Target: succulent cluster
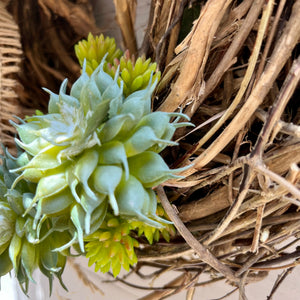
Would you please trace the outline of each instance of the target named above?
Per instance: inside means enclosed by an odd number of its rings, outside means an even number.
[[[16,158],[4,157],[0,175],[0,277],[14,268],[20,283],[28,284],[28,279],[32,280],[32,271],[38,267],[49,279],[51,285],[54,274],[60,279],[71,246],[80,253],[89,257],[89,265],[95,264],[95,269],[104,272],[111,270],[116,277],[122,265],[127,271],[137,260],[134,250],[140,244],[132,237],[143,235],[151,243],[158,240],[161,236],[167,240],[174,234],[174,228],[159,204],[153,188],[159,184],[171,178],[179,178],[176,174],[184,169],[171,170],[158,153],[169,145],[177,145],[171,139],[177,127],[192,125],[188,122],[178,123],[179,118],[189,118],[181,113],[151,112],[151,96],[160,73],[153,76],[155,64],[151,64],[150,60],[138,59],[133,65],[127,53],[122,58],[113,40],[89,36],[88,41],[80,42],[75,53],[89,57],[87,62],[83,62],[82,74],[67,94],[67,80],[63,81],[58,94],[45,89],[50,95],[47,114],[38,113],[12,124],[16,127],[19,137],[15,139],[17,145],[23,152]],[[115,69],[107,62],[112,59],[115,64],[117,57],[119,66]],[[137,84],[138,78],[142,78],[143,84]]]
[[[91,75],[92,73],[98,66],[106,54],[105,62],[103,68],[105,72],[113,78],[118,74],[118,78],[117,81],[119,85],[123,84],[123,94],[127,96],[138,90],[144,89],[148,86],[151,75],[152,77],[152,83],[159,81],[161,74],[157,69],[157,63],[152,63],[150,58],[146,60],[146,56],[138,57],[136,60],[134,55],[130,55],[129,50],[125,50],[124,55],[121,50],[116,47],[115,39],[111,38],[106,38],[102,35],[94,37],[91,33],[88,38],[79,42],[75,47],[75,53],[82,67],[84,62],[86,59],[86,71],[88,75]]]
[[[2,157],[2,166],[0,166],[0,277],[11,271],[13,269],[22,288],[25,293],[27,292],[29,280],[33,281],[32,274],[37,267],[48,277],[51,292],[53,277],[55,275],[64,287],[61,277],[66,263],[66,257],[70,252],[67,250],[61,252],[53,251],[52,250],[60,247],[68,242],[71,236],[68,230],[68,220],[61,217],[55,217],[51,219],[45,219],[40,223],[38,228],[33,228],[34,216],[36,213],[36,208],[31,208],[26,215],[25,213],[34,196],[35,189],[35,185],[22,180],[16,185],[14,189],[10,189],[16,176],[10,173],[9,169],[16,167],[20,161],[6,156]]]

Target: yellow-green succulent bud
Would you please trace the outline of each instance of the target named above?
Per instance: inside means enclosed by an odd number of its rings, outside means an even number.
[[[158,242],[161,236],[168,242],[169,242],[171,237],[175,236],[176,232],[175,228],[173,224],[166,224],[164,223],[162,228],[157,228],[147,225],[147,224],[140,221],[130,221],[131,229],[136,231],[138,235],[139,236],[140,236],[144,235],[150,244],[154,243],[153,242],[153,241]],[[158,203],[156,212],[158,216],[164,218],[164,219],[168,219],[168,217],[160,203]]]
[[[95,272],[99,270],[104,273],[112,270],[114,276],[118,275],[122,266],[127,272],[131,266],[137,262],[137,258],[134,251],[134,248],[140,246],[136,239],[132,238],[130,234],[134,231],[138,234],[138,236],[144,235],[151,245],[154,241],[159,241],[161,236],[167,241],[169,241],[171,236],[175,236],[175,227],[171,224],[166,224],[165,220],[162,220],[162,227],[158,228],[148,225],[141,221],[135,221],[114,216],[112,214],[108,213],[104,221],[98,230],[92,234],[84,238],[86,255],[89,259],[89,266],[95,264]],[[162,206],[158,203],[157,210],[157,215],[166,218],[168,218]]]
[[[145,56],[139,57],[136,60],[135,57],[130,55],[129,50],[126,50],[124,54],[120,59],[119,65],[120,71],[120,77],[118,81],[121,82],[122,79],[124,83],[124,94],[128,95],[138,90],[141,90],[146,88],[148,84],[151,77],[152,77],[152,83],[160,80],[161,75],[160,71],[158,71],[156,63],[151,63],[151,59],[149,58],[146,60]]]
[[[134,55],[131,55],[127,49],[123,55],[121,50],[116,48],[115,40],[111,38],[104,38],[103,34],[94,37],[91,33],[88,36],[87,40],[83,40],[75,45],[75,52],[81,67],[86,58],[86,71],[88,75],[91,75],[98,66],[104,57],[105,54],[108,53],[105,59],[104,68],[105,72],[114,79],[119,69],[118,79],[118,83],[123,85],[123,92],[126,97],[135,91],[147,88],[151,76],[152,78],[152,83],[159,81],[161,75],[160,71],[158,71],[156,63],[152,63],[150,58],[146,60],[145,56],[139,57],[136,60]]]
[[[98,66],[102,60],[106,54],[106,63],[114,64],[114,59],[120,59],[121,55],[122,55],[122,51],[116,47],[115,39],[107,37],[105,39],[102,34],[94,37],[90,32],[87,39],[88,40],[81,40],[79,43],[75,45],[75,53],[78,59],[81,66],[83,66],[84,59],[86,62],[86,71],[88,75],[91,75]]]
[[[88,266],[95,264],[95,272],[100,271],[104,273],[109,271],[111,269],[115,278],[119,273],[122,267],[128,271],[131,265],[137,263],[137,259],[134,248],[139,246],[139,243],[129,235],[130,231],[131,225],[127,220],[120,217],[116,217],[108,214],[105,220],[97,231],[90,235],[85,237],[86,245],[85,244],[86,256],[89,260]]]

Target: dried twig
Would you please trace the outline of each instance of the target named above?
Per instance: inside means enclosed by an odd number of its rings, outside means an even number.
[[[79,278],[81,279],[85,286],[86,286],[91,289],[92,292],[98,291],[102,296],[104,296],[104,292],[94,283],[90,280],[85,272],[84,272],[79,264],[74,262],[74,259],[70,258],[68,260],[69,263],[73,268],[78,277]]]
[[[261,11],[262,6],[265,1],[254,1],[242,25],[239,29],[230,46],[220,62],[218,64],[216,68],[211,76],[205,85],[205,89],[204,93],[199,95],[196,101],[193,105],[188,107],[186,113],[191,117],[195,111],[204,100],[213,90],[217,85],[224,74],[234,63],[234,58],[243,45],[245,41],[256,21]]]
[[[246,165],[245,164],[244,176],[241,184],[240,187],[239,193],[236,199],[233,203],[220,224],[218,226],[211,235],[205,242],[206,245],[208,245],[220,236],[225,230],[233,219],[237,213],[244,199],[253,180],[255,176],[255,173],[249,169],[250,168]]]
[[[248,67],[244,76],[238,92],[236,96],[227,110],[217,122],[201,140],[197,142],[197,145],[194,150],[195,151],[204,145],[217,131],[224,123],[230,116],[239,104],[247,89],[250,82],[254,75],[254,71],[258,58],[263,40],[267,27],[273,8],[273,1],[269,1],[266,7],[263,12],[263,14],[255,43],[255,46],[249,59]],[[190,153],[191,156],[193,153]]]
[[[156,291],[144,297],[138,299],[141,300],[158,300],[173,293],[174,290],[179,287],[184,285],[187,280],[188,276],[187,274],[183,274],[178,277],[164,286],[165,290],[161,291]]]
[[[114,0],[114,2],[116,13],[116,18],[121,30],[125,46],[125,49],[129,49],[130,53],[136,55],[137,53],[137,43],[134,30],[135,15],[136,11],[136,7],[137,3],[136,0]]]
[[[221,263],[210,253],[208,249],[207,249],[199,243],[191,233],[184,225],[174,211],[165,194],[163,189],[160,185],[157,189],[158,195],[165,210],[177,229],[186,241],[195,251],[199,256],[201,260],[208,264],[221,273],[229,280],[233,282],[237,280],[233,274],[232,270],[227,267]]]
[[[260,235],[262,224],[263,216],[263,212],[265,207],[265,203],[257,208],[257,216],[256,223],[254,231],[253,239],[251,248],[251,252],[257,252],[258,248]]]
[[[174,111],[185,102],[190,101],[191,93],[193,86],[198,78],[198,74],[202,74],[208,57],[208,50],[213,40],[213,37],[217,29],[228,6],[232,2],[229,0],[213,0],[206,3],[205,7],[203,8],[202,13],[192,29],[193,34],[189,42],[190,44],[187,50],[187,54],[184,60],[181,64],[181,71],[178,78],[169,95],[167,98],[159,108],[159,110],[166,111]],[[185,45],[188,41],[184,41]]]
[[[289,268],[279,275],[275,283],[274,284],[270,293],[267,297],[267,300],[271,300],[273,297],[275,293],[278,289],[280,285],[286,278],[289,274],[291,274],[295,267],[290,267],[292,268]]]

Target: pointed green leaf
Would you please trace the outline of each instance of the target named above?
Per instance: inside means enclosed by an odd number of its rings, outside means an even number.
[[[7,274],[11,270],[13,266],[9,257],[9,253],[8,248],[7,250],[3,252],[0,256],[0,277],[1,277]]]

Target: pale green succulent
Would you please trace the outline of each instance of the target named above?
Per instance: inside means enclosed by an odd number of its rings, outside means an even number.
[[[0,277],[8,273],[13,269],[23,291],[27,294],[29,280],[35,282],[32,276],[34,269],[40,269],[49,280],[50,290],[51,295],[53,276],[55,275],[60,281],[63,287],[65,287],[61,279],[62,274],[66,263],[66,255],[68,255],[68,250],[62,253],[53,250],[62,246],[69,242],[71,238],[67,225],[68,221],[57,218],[43,220],[38,228],[33,228],[34,216],[36,212],[35,208],[31,208],[27,215],[23,213],[31,202],[34,195],[35,185],[21,181],[16,185],[14,189],[10,189],[16,175],[9,173],[9,168],[15,167],[21,160],[14,161],[10,158],[6,157],[2,157],[2,165],[0,168]]]
[[[70,95],[66,94],[66,81],[64,81],[58,95],[50,92],[49,114],[29,117],[20,125],[15,124],[21,140],[16,139],[17,144],[26,151],[28,162],[13,171],[20,174],[13,185],[22,179],[37,183],[36,192],[25,213],[26,214],[36,205],[33,227],[37,228],[44,217],[54,214],[62,215],[68,212],[77,232],[74,241],[78,241],[83,253],[84,247],[83,237],[92,233],[100,227],[108,210],[125,218],[141,221],[153,227],[161,228],[169,222],[156,215],[157,202],[153,187],[170,178],[179,178],[174,174],[182,170],[171,170],[157,153],[167,146],[177,144],[170,140],[177,127],[189,125],[191,123],[169,123],[172,116],[188,118],[180,113],[151,112],[151,94],[155,86],[149,84],[146,89],[135,92],[125,98],[117,82],[117,75],[114,80],[103,71],[103,61],[90,77],[84,72],[71,88]]]
[[[95,263],[96,269],[105,272],[111,269],[116,277],[122,265],[127,271],[137,260],[133,249],[139,244],[130,234],[134,231],[139,235],[145,235],[149,242],[157,241],[162,235],[167,241],[174,232],[174,227],[157,205],[157,198],[153,188],[163,182],[171,178],[181,178],[175,174],[186,168],[171,170],[158,153],[168,146],[177,144],[171,140],[176,128],[193,124],[186,122],[178,123],[179,118],[189,118],[181,113],[151,112],[151,97],[160,73],[153,74],[157,66],[144,58],[139,58],[135,61],[126,51],[123,57],[116,47],[113,39],[105,39],[101,36],[96,38],[90,35],[87,41],[83,41],[74,48],[83,66],[82,73],[67,95],[67,80],[63,81],[58,94],[45,89],[50,95],[47,115],[40,113],[20,120],[20,124],[13,123],[19,134],[16,144],[25,151],[9,168],[11,172],[9,190],[6,194],[18,195],[6,199],[14,199],[3,203],[0,209],[0,230],[6,233],[0,237],[0,250],[7,256],[7,248],[15,240],[20,240],[40,254],[34,262],[30,261],[32,268],[39,267],[52,282],[52,273],[60,278],[65,262],[64,255],[71,245],[90,258],[90,264]],[[25,233],[17,239],[14,227],[20,218],[26,222],[30,240]],[[22,263],[23,256],[16,252],[15,257],[19,257],[26,278],[31,278],[31,269]],[[20,196],[23,200],[19,213],[12,206],[18,203]],[[11,261],[14,266],[16,258],[12,256]],[[32,189],[30,193],[26,192],[27,187]],[[7,268],[11,268],[11,264],[7,263]]]

